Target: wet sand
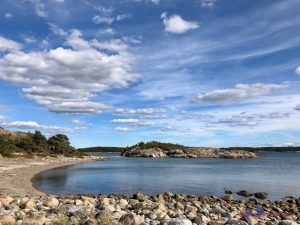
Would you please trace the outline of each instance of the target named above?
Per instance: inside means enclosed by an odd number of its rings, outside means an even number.
[[[0,159],[0,196],[24,196],[28,195],[33,196],[42,196],[46,194],[38,190],[33,186],[32,179],[36,174],[42,171],[58,167],[66,166],[80,163],[89,161],[104,160],[104,158],[96,157],[98,158],[92,157],[91,158],[77,159],[72,158],[48,159],[8,159],[4,158]]]

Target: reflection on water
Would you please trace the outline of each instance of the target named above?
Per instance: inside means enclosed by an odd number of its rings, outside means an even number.
[[[261,159],[153,159],[133,158],[113,157],[117,154],[109,154],[113,158],[108,161],[90,162],[62,168],[58,168],[42,172],[34,180],[35,185],[41,190],[49,193],[62,194],[90,193],[97,194],[101,193],[132,194],[138,191],[148,194],[155,194],[170,191],[176,193],[181,193],[203,195],[223,195],[226,188],[236,191],[243,189],[251,191],[265,191],[270,192],[270,198],[277,199],[289,195],[300,195],[300,153],[264,153],[268,157]]]

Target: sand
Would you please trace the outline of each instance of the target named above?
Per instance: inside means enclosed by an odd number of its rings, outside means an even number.
[[[36,174],[42,171],[58,167],[71,165],[88,161],[103,160],[103,158],[95,159],[59,159],[5,159],[3,157],[0,161],[0,196],[24,196],[28,195],[33,196],[42,196],[46,194],[38,190],[33,186],[32,179]]]

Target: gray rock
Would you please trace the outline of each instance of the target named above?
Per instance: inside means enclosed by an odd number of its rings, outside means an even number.
[[[254,194],[255,197],[259,199],[267,199],[268,193],[266,192],[258,192]]]
[[[248,197],[253,196],[253,193],[251,192],[249,192],[245,190],[242,190],[236,193],[236,194],[244,197]]]

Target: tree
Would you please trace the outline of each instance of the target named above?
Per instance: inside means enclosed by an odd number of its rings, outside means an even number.
[[[43,135],[42,134],[40,131],[35,131],[35,133],[33,135],[33,139],[34,143],[38,144],[36,145],[45,146],[47,144],[47,140],[45,136]]]
[[[58,134],[56,135],[51,137],[50,136],[49,141],[50,139],[55,140],[64,144],[67,146],[71,145],[70,144],[69,139],[66,135],[62,134]]]

